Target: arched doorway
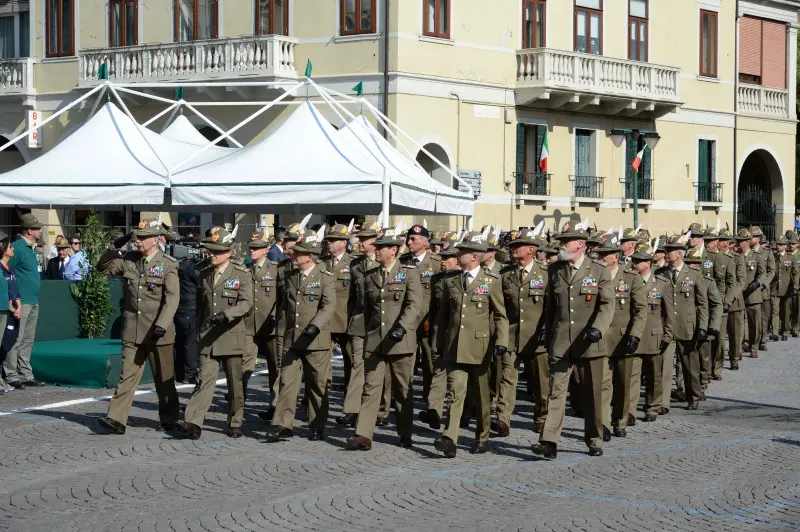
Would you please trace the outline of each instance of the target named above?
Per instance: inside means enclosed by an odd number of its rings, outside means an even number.
[[[783,204],[783,179],[779,165],[773,156],[767,151],[763,149],[756,149],[747,156],[740,170],[738,183],[737,224],[740,229],[755,225],[760,226],[765,236],[771,241],[775,239],[779,230],[776,222],[777,216],[777,204]]]
[[[453,186],[453,179],[449,172],[436,163],[425,151],[420,150],[416,156],[416,160],[429,175],[441,183],[451,187]],[[430,143],[422,147],[445,166],[450,167],[450,160],[445,150],[440,145]]]

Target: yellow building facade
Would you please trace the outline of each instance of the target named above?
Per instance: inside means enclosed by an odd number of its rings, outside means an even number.
[[[796,56],[799,0],[267,0],[17,0],[0,7],[0,135],[8,139],[25,130],[31,109],[45,118],[97,85],[98,66],[108,58],[111,79],[118,83],[185,82],[186,100],[257,101],[276,97],[282,91],[239,87],[192,88],[192,81],[276,81],[301,79],[310,59],[316,83],[351,95],[353,85],[363,81],[364,95],[453,172],[481,178],[473,225],[530,226],[542,219],[557,226],[567,218],[588,218],[600,228],[634,224],[634,196],[639,222],[657,233],[680,230],[696,220],[733,225],[760,224],[771,236],[793,226],[795,210]],[[38,149],[21,140],[13,150],[0,153],[0,171],[11,169],[46,152],[87,119],[91,103],[74,108],[43,130]],[[271,112],[234,135],[243,145],[262,137],[291,109]],[[247,114],[247,109],[226,107],[209,110],[209,118],[221,128],[232,127]],[[415,146],[406,146],[435,178],[452,185],[452,179]],[[53,225],[77,223],[74,210],[37,211]],[[161,109],[140,98],[127,102],[137,119],[151,117]],[[454,218],[431,220],[433,224],[456,228],[466,221]],[[207,137],[215,133],[200,118],[189,117]],[[632,161],[643,150],[639,172],[632,171]],[[546,138],[548,156],[545,171],[541,160]],[[0,224],[16,223],[11,213]],[[153,91],[170,97],[172,89]]]

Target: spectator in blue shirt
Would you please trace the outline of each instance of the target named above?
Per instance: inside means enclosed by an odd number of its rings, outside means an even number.
[[[82,241],[79,236],[72,236],[70,242],[71,250],[72,254],[64,269],[63,279],[68,280],[81,280],[88,272],[88,262],[81,248]]]
[[[8,235],[0,231],[0,366],[4,361],[7,353],[14,345],[17,339],[22,308],[22,304],[13,267],[8,263],[14,255],[14,249],[11,245]],[[0,395],[4,395],[14,389],[0,378]]]

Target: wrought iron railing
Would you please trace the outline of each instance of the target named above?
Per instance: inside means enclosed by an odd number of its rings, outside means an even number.
[[[592,176],[572,175],[568,177],[573,184],[573,197],[582,198],[604,198],[604,177]]]
[[[638,184],[637,191],[639,200],[654,200],[654,193],[653,180],[641,178],[642,179],[638,179]],[[634,199],[634,184],[633,180],[621,179],[624,189],[624,198],[629,199]]]
[[[702,202],[723,203],[723,183],[701,183],[695,182],[694,185],[696,189],[696,198],[698,202]]]
[[[517,172],[514,174],[516,182],[516,194],[521,195],[549,196],[550,192],[551,174],[531,172],[525,172],[521,173]]]

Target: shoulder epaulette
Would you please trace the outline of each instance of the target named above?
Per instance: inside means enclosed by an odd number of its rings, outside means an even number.
[[[605,263],[604,263],[597,259],[591,259],[591,262],[598,265],[602,267],[606,267]],[[623,271],[625,271],[624,269]]]
[[[401,264],[400,268],[401,267],[403,269],[416,269],[417,267],[416,265],[410,264]]]
[[[320,271],[323,274],[325,274],[332,277],[333,273],[329,271],[325,268],[321,268]]]
[[[235,263],[234,264],[234,269],[239,271],[249,273],[249,271],[243,264]]]
[[[656,273],[655,276],[656,279],[666,282],[669,282],[669,280],[666,276]]]
[[[178,262],[178,260],[171,256],[172,255],[164,254],[164,258],[172,262]]]
[[[484,270],[484,273],[488,276],[498,279],[500,278],[500,276],[499,274],[492,271],[490,271]]]
[[[500,272],[500,274],[504,274],[508,272],[513,272],[516,270],[516,266],[510,265],[503,267]]]

